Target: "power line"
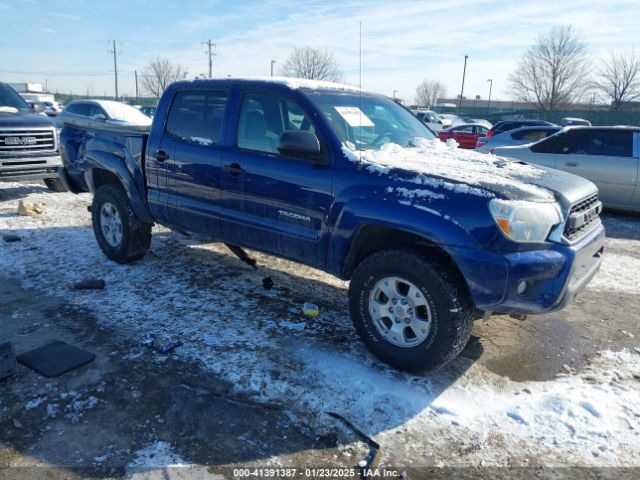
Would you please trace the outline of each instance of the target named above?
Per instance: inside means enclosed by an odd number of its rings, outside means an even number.
[[[209,79],[213,78],[212,77],[212,57],[216,55],[215,52],[212,51],[212,47],[216,47],[216,43],[212,43],[211,39],[210,39],[205,42],[201,42],[201,44],[209,46],[208,47],[208,55],[209,75]]]

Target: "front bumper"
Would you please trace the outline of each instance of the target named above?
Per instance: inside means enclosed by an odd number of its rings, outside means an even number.
[[[507,254],[498,259],[492,255],[490,260],[483,265],[479,263],[477,258],[473,265],[469,262],[463,263],[461,270],[467,281],[474,303],[478,309],[497,313],[518,314],[541,314],[559,310],[569,304],[584,289],[600,268],[604,247],[605,233],[604,226],[600,225],[575,244],[552,244],[549,249],[527,251]],[[517,291],[526,282],[524,291]]]
[[[52,178],[57,177],[57,170],[62,164],[60,155],[50,155],[48,156],[33,156],[16,158],[8,157],[0,157],[0,181],[26,180]]]

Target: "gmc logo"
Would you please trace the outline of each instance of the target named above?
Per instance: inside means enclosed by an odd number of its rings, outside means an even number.
[[[37,141],[36,137],[5,137],[4,142],[5,145],[19,146],[22,145],[36,145]]]

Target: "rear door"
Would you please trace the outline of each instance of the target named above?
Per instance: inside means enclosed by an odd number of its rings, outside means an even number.
[[[172,224],[185,230],[218,237],[220,233],[221,165],[222,153],[220,141],[228,94],[223,88],[198,90],[190,89],[176,92],[171,104],[166,123],[164,136],[167,140],[166,184],[165,188],[169,213],[172,219]]]
[[[602,130],[578,129],[579,136],[566,155],[562,155],[562,160],[559,159],[558,168],[583,177],[593,182],[598,186],[601,201],[609,206],[629,206],[638,178],[638,158],[634,154],[633,132],[629,130]]]
[[[304,110],[296,99],[288,94],[275,94],[260,89],[243,92],[240,102],[234,146],[223,154],[222,210],[223,220],[223,237],[228,243],[255,248],[309,264],[323,265],[326,251],[325,218],[332,201],[332,173],[331,162],[327,149],[323,145],[320,158],[294,158],[280,154],[277,149],[279,137],[285,130],[306,130],[315,133],[324,145],[309,112]]]

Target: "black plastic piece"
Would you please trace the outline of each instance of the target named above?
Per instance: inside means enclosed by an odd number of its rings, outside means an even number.
[[[225,244],[229,249],[233,253],[242,261],[247,264],[253,268],[257,270],[257,264],[256,260],[252,258],[240,247],[233,245],[229,244]]]

